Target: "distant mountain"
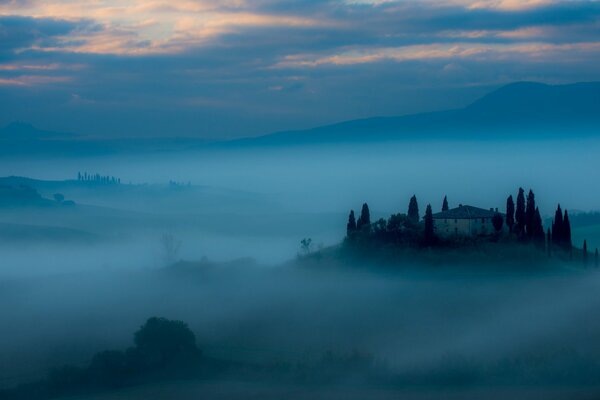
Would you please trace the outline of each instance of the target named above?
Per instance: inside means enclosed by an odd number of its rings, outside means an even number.
[[[172,152],[217,147],[224,148],[254,146],[307,145],[377,142],[407,140],[476,139],[511,138],[515,139],[557,137],[568,137],[600,134],[600,82],[554,85],[529,82],[522,82],[507,85],[496,90],[462,109],[399,116],[366,118],[303,130],[280,132],[258,137],[211,143],[203,139],[170,137],[156,138],[98,139],[73,134],[40,130],[28,123],[16,122],[0,129],[0,155],[52,155],[60,157],[122,153]]]
[[[553,137],[576,134],[583,135],[600,135],[600,82],[571,84],[554,86],[530,82],[520,82],[505,86],[487,95],[462,109],[391,117],[378,117],[348,121],[306,130],[288,131],[275,133],[260,137],[237,140],[219,144],[227,146],[315,144],[388,141],[410,139],[466,139]]]

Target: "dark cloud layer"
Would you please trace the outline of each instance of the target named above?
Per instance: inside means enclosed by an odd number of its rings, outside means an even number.
[[[44,128],[111,136],[195,135],[215,138],[254,135],[282,129],[300,128],[346,119],[377,115],[399,114],[462,106],[495,87],[517,80],[535,80],[553,83],[599,79],[600,27],[600,3],[589,1],[557,2],[522,8],[471,8],[454,4],[435,4],[424,2],[392,2],[379,5],[332,2],[262,2],[245,5],[225,5],[207,17],[209,22],[182,18],[169,26],[177,26],[179,30],[153,29],[157,22],[136,9],[127,19],[105,19],[92,11],[78,18],[43,17],[9,15],[0,17],[0,116],[0,125],[16,119],[29,121]],[[29,5],[1,2],[0,6],[22,15]]]

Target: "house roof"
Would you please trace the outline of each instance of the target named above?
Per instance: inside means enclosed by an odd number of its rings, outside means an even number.
[[[433,219],[465,219],[488,218],[492,218],[497,212],[497,211],[466,205],[459,205],[461,206],[448,210],[433,214]]]

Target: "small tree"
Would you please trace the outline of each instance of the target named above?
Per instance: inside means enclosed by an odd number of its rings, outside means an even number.
[[[413,223],[413,224],[417,224],[418,223],[420,218],[419,213],[418,203],[417,200],[416,195],[413,195],[410,200],[408,210],[408,214],[407,214],[409,221]]]
[[[507,198],[506,213],[506,222],[509,232],[513,232],[514,221],[515,223],[514,219],[515,207],[512,195],[511,195]]]
[[[546,245],[548,257],[551,257],[552,247],[552,236],[550,228],[548,228],[547,231]]]
[[[447,196],[444,196],[442,207],[442,211],[446,211],[449,210],[448,202],[447,200]]]
[[[312,240],[311,238],[305,238],[301,240],[301,251],[302,251],[304,255],[306,255],[310,254],[311,250]]]
[[[494,228],[498,234],[501,232],[503,226],[504,220],[501,214],[499,213],[495,213],[492,219],[492,223]]]
[[[587,240],[584,240],[583,245],[583,263],[587,268],[588,262],[588,253],[587,244]]]
[[[63,194],[59,193],[55,193],[53,196],[56,202],[61,203],[64,201],[65,197]]]
[[[516,223],[516,233],[521,237],[525,232],[525,201],[524,190],[521,188],[519,188],[516,205],[515,217]]]
[[[370,215],[370,211],[367,203],[364,203],[361,210],[361,214],[359,218],[360,222],[360,229],[363,230],[367,229],[368,230],[370,229],[371,221]]]
[[[563,243],[563,215],[560,204],[558,204],[552,226],[552,241],[553,245],[562,247]]]
[[[356,232],[357,228],[354,211],[352,210],[351,210],[348,218],[347,229],[347,237],[351,236]]]
[[[526,234],[529,239],[533,239],[536,234],[536,226],[535,215],[536,211],[535,200],[535,196],[531,189],[527,196],[526,204],[525,217],[525,222]]]
[[[433,245],[435,241],[435,236],[433,219],[432,214],[432,209],[430,204],[427,204],[424,222],[424,226],[425,244],[429,246]]]
[[[597,247],[595,250],[595,263],[594,261],[595,268],[598,268],[599,266],[599,252]]]
[[[178,240],[170,233],[165,233],[161,238],[161,243],[163,247],[164,255],[164,260],[166,265],[170,265],[178,261],[179,252],[182,242]]]

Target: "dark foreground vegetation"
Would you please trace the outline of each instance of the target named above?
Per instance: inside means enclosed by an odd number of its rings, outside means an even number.
[[[46,399],[85,395],[159,382],[178,381],[231,381],[279,384],[317,388],[342,386],[346,388],[375,387],[396,390],[410,388],[425,388],[429,389],[513,386],[517,385],[555,387],[588,387],[592,392],[600,382],[600,360],[566,349],[541,352],[506,358],[493,362],[477,361],[458,356],[445,356],[433,367],[396,371],[383,360],[377,360],[372,356],[355,351],[347,354],[339,354],[328,350],[316,361],[276,361],[265,363],[235,362],[205,357],[197,346],[195,336],[184,322],[152,317],[134,335],[134,346],[124,351],[112,350],[97,353],[85,367],[65,366],[51,370],[45,380],[22,385],[12,389],[0,391],[0,398],[10,400],[33,399]]]

